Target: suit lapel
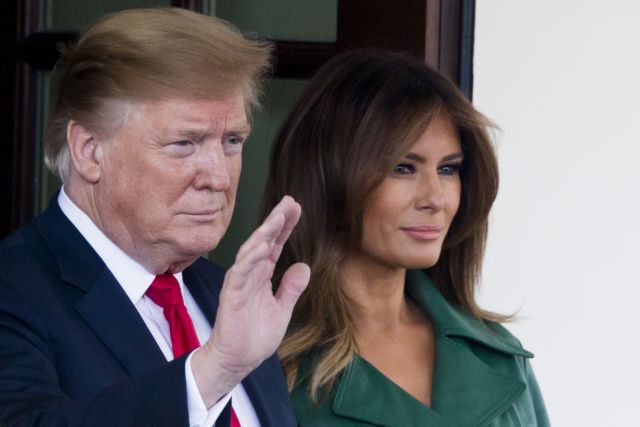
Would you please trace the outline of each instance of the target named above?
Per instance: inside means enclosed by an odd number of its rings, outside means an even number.
[[[222,287],[225,271],[208,264],[202,259],[197,259],[192,265],[183,271],[183,280],[189,291],[210,325],[214,325],[217,310],[219,302],[219,293]],[[203,271],[209,266],[207,273]]]
[[[122,364],[130,375],[135,377],[166,364],[167,361],[139,314],[123,290],[110,273],[105,268],[105,273],[93,284],[85,296],[77,303],[76,308],[83,318]]]
[[[265,427],[274,427],[295,426],[296,422],[293,416],[293,411],[288,391],[286,387],[279,360],[275,355],[265,360],[262,364],[243,380],[242,384],[250,399],[262,426]]]
[[[76,309],[80,315],[131,376],[138,376],[167,362],[139,314],[126,295],[121,287],[99,257],[79,232],[63,214],[54,198],[45,212],[38,218],[37,228],[51,249],[57,261],[61,278],[67,283],[86,292],[76,303]]]

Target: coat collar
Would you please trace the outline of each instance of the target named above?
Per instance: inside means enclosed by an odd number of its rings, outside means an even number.
[[[419,402],[390,380],[365,360],[356,356],[342,374],[333,399],[332,409],[335,414],[365,422],[376,426],[397,427],[415,427],[427,425],[435,427],[451,427],[455,426],[439,414]]]
[[[406,291],[430,317],[437,332],[448,337],[460,337],[475,342],[502,353],[530,358],[533,354],[523,349],[518,340],[503,327],[493,322],[482,322],[467,312],[449,303],[442,295],[437,288],[424,272],[420,270],[408,270],[406,276]]]
[[[532,357],[505,329],[493,323],[483,323],[448,303],[422,271],[410,271],[407,275],[407,291],[433,321],[436,334],[436,361],[432,390],[432,408],[427,408],[391,381],[365,360],[356,356],[341,376],[333,398],[332,409],[335,414],[380,426],[395,427],[405,427],[429,425],[439,427],[484,425],[504,411],[525,389],[525,384],[518,378],[509,376],[479,358],[476,352],[489,352],[498,366],[515,356]]]

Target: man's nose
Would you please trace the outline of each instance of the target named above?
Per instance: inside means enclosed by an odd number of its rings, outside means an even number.
[[[223,150],[222,146],[219,142],[214,144],[204,144],[201,148],[201,152],[197,160],[197,172],[195,180],[195,185],[196,189],[210,189],[214,191],[224,191],[228,189],[231,181],[226,157]]]
[[[446,199],[442,180],[440,175],[436,172],[424,176],[420,183],[416,200],[416,208],[423,210],[424,209],[428,209],[434,211],[440,211],[445,207]]]

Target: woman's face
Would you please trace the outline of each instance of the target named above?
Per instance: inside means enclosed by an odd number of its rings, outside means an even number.
[[[380,185],[372,194],[365,204],[363,219],[363,229],[360,255],[374,263],[393,268],[427,268],[433,266],[439,258],[443,242],[460,203],[461,185],[459,169],[463,159],[463,155],[458,135],[449,117],[441,112],[434,118],[421,136]]]

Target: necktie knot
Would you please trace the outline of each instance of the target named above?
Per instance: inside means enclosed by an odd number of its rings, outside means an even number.
[[[157,276],[156,276],[151,285],[146,292],[146,295],[155,303],[164,309],[173,306],[178,305],[180,306],[184,304],[180,290],[179,283],[173,275],[169,274],[162,274]]]

